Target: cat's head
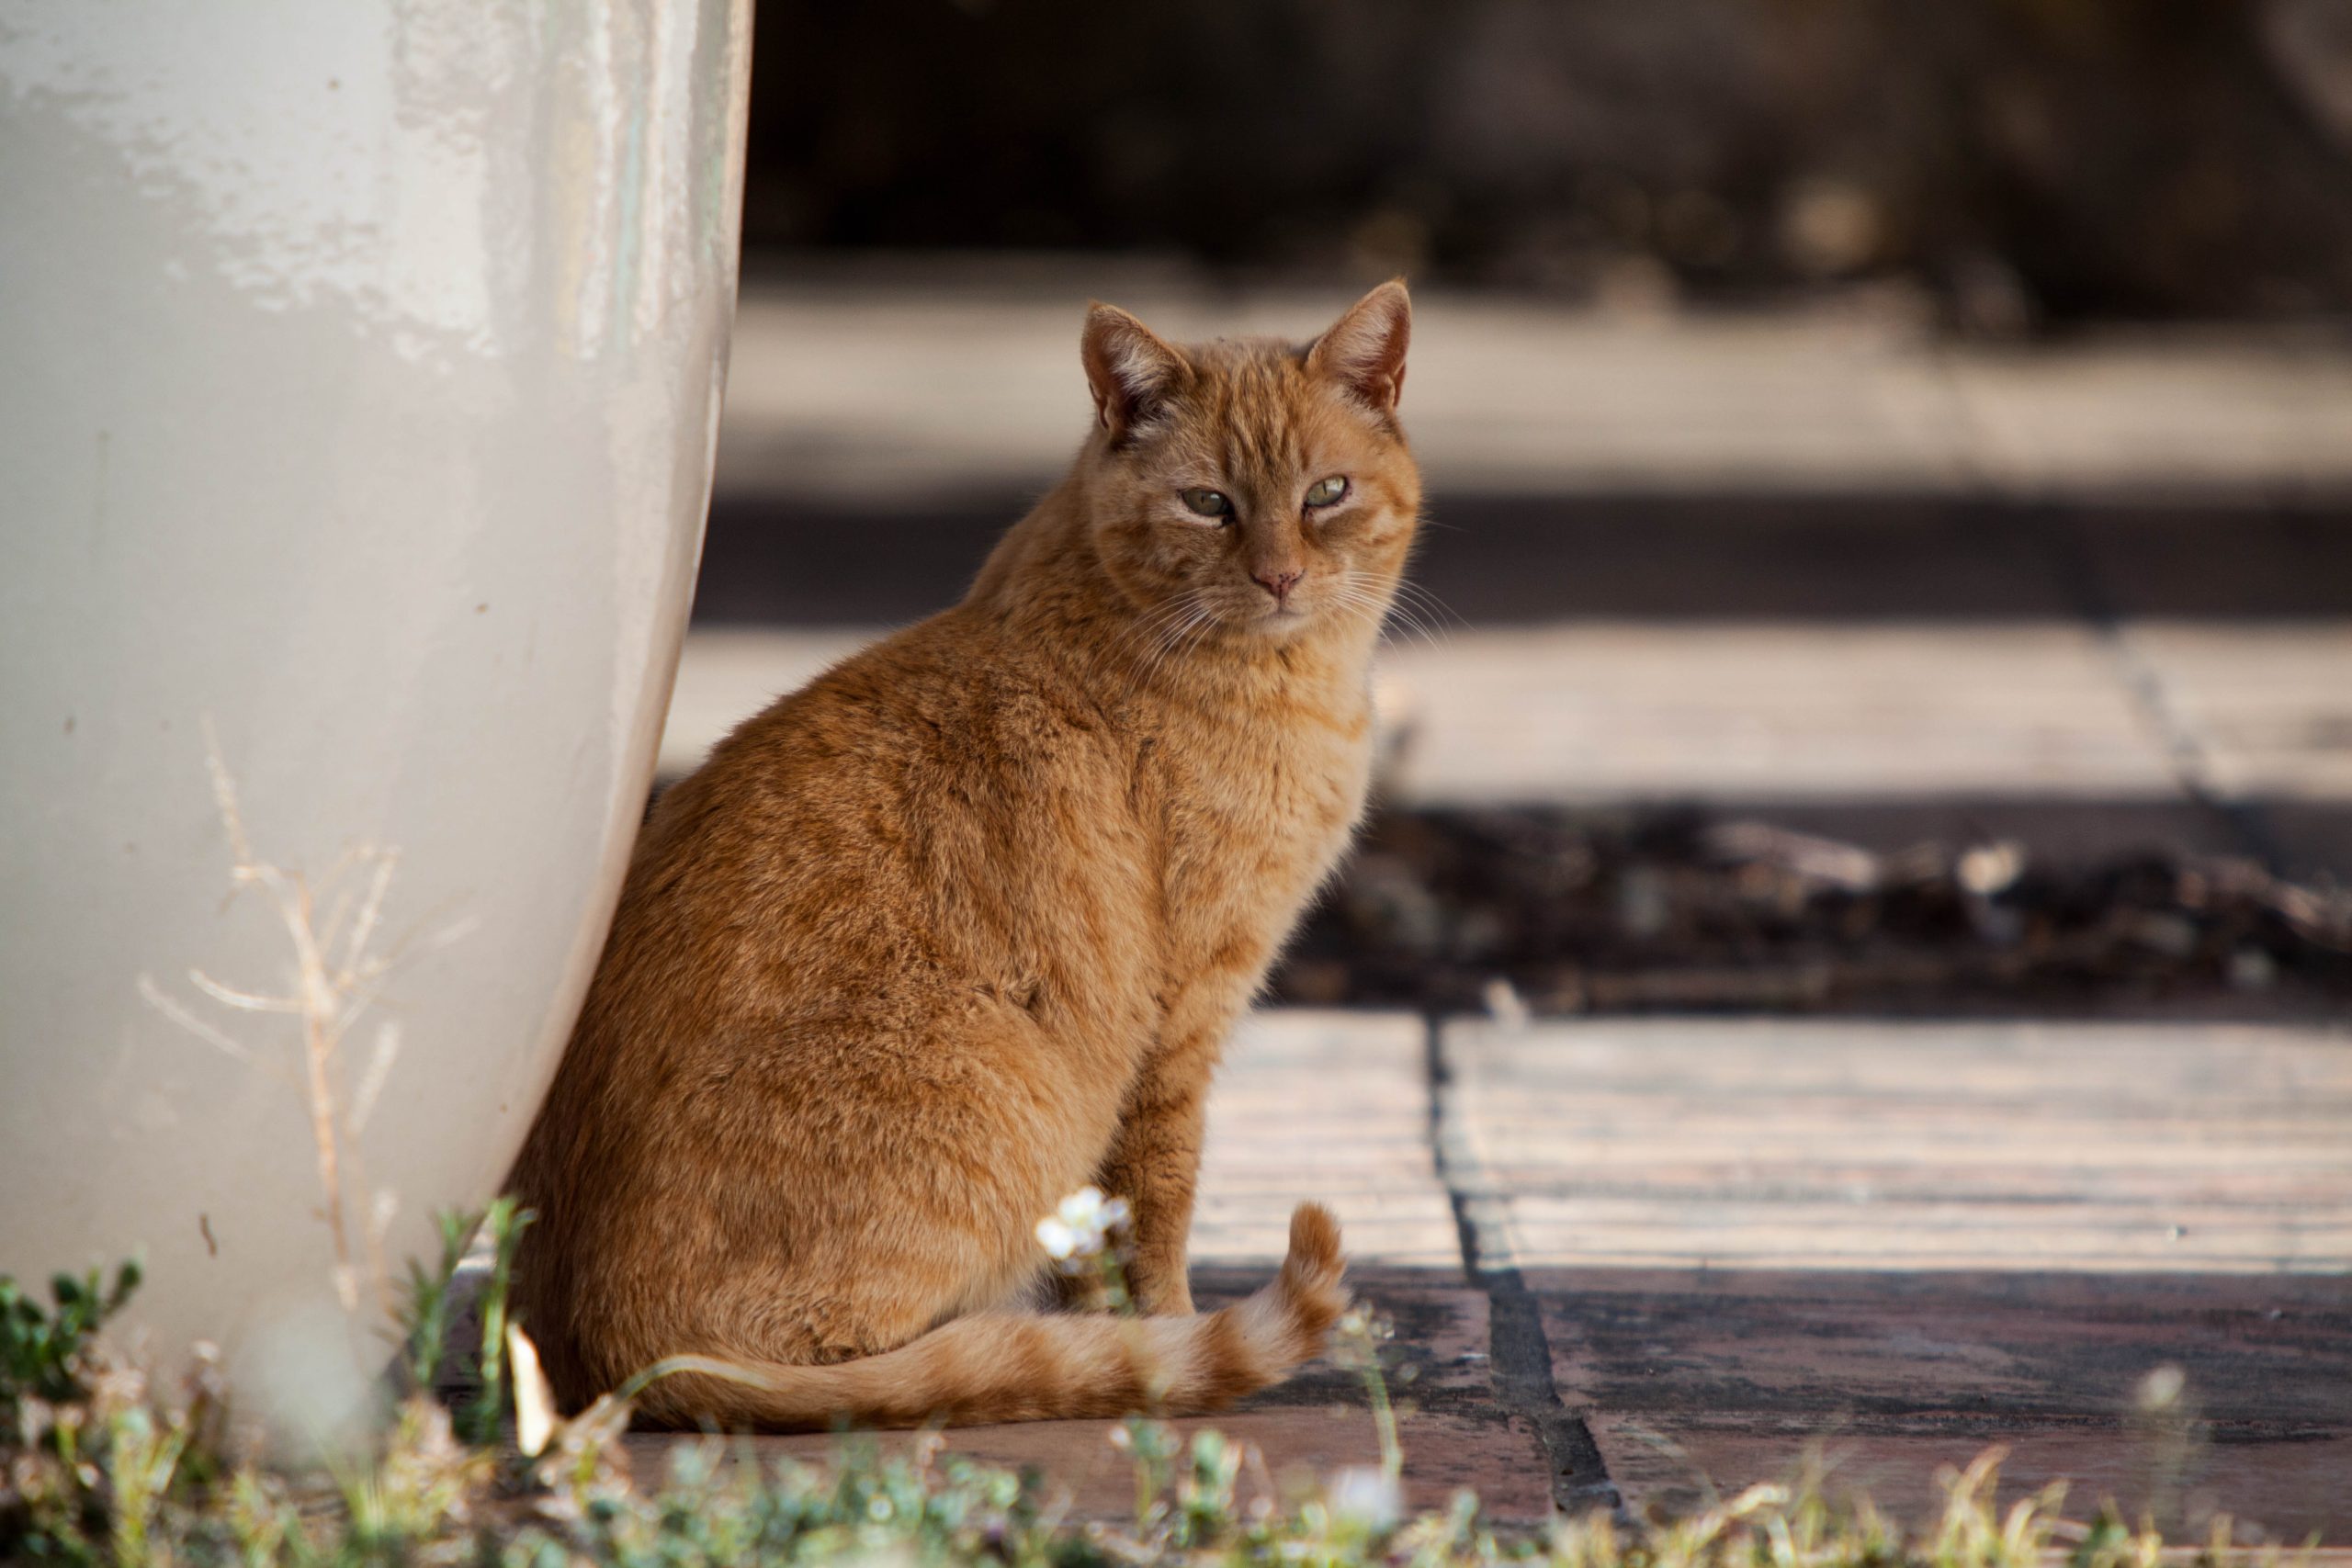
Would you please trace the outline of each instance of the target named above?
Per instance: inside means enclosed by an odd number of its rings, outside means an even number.
[[[1403,570],[1421,505],[1419,475],[1396,416],[1409,335],[1410,300],[1400,280],[1374,288],[1310,344],[1267,339],[1224,340],[1178,348],[1119,309],[1097,303],[1087,317],[1081,350],[1100,425],[1082,457],[1096,550],[1114,585],[1151,626],[1173,637],[1221,634],[1285,639],[1315,627],[1377,624]]]

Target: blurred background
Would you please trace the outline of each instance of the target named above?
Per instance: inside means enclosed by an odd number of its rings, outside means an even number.
[[[1172,336],[1314,332],[1366,285],[1402,272],[1418,299],[1407,416],[1432,497],[1417,577],[1431,596],[1395,627],[1381,686],[1389,735],[1381,816],[1278,984],[1284,1000],[1577,1011],[1682,1009],[2337,1015],[2352,993],[2352,6],[2340,0],[1981,0],[1923,7],[1826,0],[1223,0],[1104,7],[1066,0],[763,0],[756,25],[742,302],[696,615],[662,762],[675,777],[731,724],[865,639],[952,603],[994,537],[1063,470],[1089,416],[1074,346],[1087,299],[1118,301]]]
[[[2276,317],[2339,308],[2352,291],[2352,18],[2335,0],[1982,0],[1927,7],[1850,0],[1205,0],[1105,9],[1076,0],[891,0],[843,9],[789,0],[761,10],[745,237],[753,253],[842,250],[1151,252],[1239,278],[1386,276],[1579,301],[1777,301],[1834,279],[1882,281],[1943,321],[1994,333],[2125,317]]]

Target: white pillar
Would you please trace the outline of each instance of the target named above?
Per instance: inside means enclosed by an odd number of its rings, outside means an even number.
[[[0,1269],[28,1280],[142,1251],[150,1278],[133,1315],[165,1359],[206,1337],[245,1375],[300,1340],[339,1362],[380,1363],[368,1237],[394,1262],[431,1249],[431,1212],[492,1194],[551,1075],[602,941],[646,789],[696,567],[735,285],[750,0],[616,0],[549,6],[444,0],[0,0]],[[232,854],[208,768],[208,729],[236,787],[254,857],[364,897],[371,846],[399,857],[368,951],[400,955],[336,1054],[342,1228],[364,1306],[342,1314],[299,1019],[227,1007],[188,976],[280,995],[294,987],[294,944],[262,887],[231,894]]]

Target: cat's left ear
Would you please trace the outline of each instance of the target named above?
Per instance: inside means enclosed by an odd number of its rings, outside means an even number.
[[[1394,413],[1404,383],[1410,331],[1410,299],[1401,277],[1376,287],[1351,308],[1312,345],[1307,357],[1308,369],[1340,381],[1356,396],[1383,415]]]
[[[1082,358],[1100,422],[1116,440],[1151,415],[1189,367],[1182,354],[1126,311],[1098,301],[1090,306],[1081,341]]]

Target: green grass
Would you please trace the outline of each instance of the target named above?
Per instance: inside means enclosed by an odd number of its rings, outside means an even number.
[[[81,1378],[88,1339],[104,1321],[120,1308],[141,1280],[138,1264],[128,1261],[119,1268],[110,1291],[103,1285],[101,1274],[95,1269],[82,1279],[61,1273],[51,1281],[52,1307],[46,1309],[22,1292],[12,1277],[0,1276],[0,1417],[13,1426],[25,1401],[68,1402],[87,1397]]]
[[[398,1395],[372,1452],[311,1472],[275,1469],[236,1454],[225,1410],[207,1365],[164,1398],[136,1370],[108,1361],[92,1337],[139,1281],[128,1267],[113,1283],[60,1277],[45,1307],[0,1278],[0,1562],[273,1565],[495,1563],[528,1568],[824,1563],[876,1568],[1993,1568],[2057,1562],[2074,1568],[2152,1568],[2166,1543],[2109,1514],[2069,1523],[2056,1488],[1998,1511],[1995,1455],[1951,1478],[1940,1517],[1906,1532],[1864,1504],[1833,1506],[1816,1485],[1758,1486],[1689,1519],[1634,1528],[1602,1514],[1511,1538],[1488,1529],[1467,1493],[1441,1512],[1413,1514],[1399,1506],[1399,1450],[1377,1358],[1377,1325],[1351,1322],[1341,1355],[1363,1372],[1381,1422],[1382,1467],[1337,1472],[1283,1503],[1239,1497],[1244,1449],[1210,1430],[1183,1444],[1166,1425],[1138,1417],[1114,1435],[1135,1470],[1133,1517],[1113,1524],[1066,1518],[1049,1480],[943,1458],[935,1436],[892,1458],[852,1437],[831,1465],[767,1464],[723,1438],[677,1444],[662,1476],[632,1476],[619,1438],[628,1401],[611,1398],[550,1430],[535,1455],[506,1439],[515,1396],[535,1397],[530,1366],[514,1366],[503,1332],[487,1331],[469,1381],[481,1393],[452,1411],[431,1397],[451,1315],[450,1285],[474,1220],[450,1220],[437,1267],[411,1269]],[[502,1259],[527,1219],[504,1205],[488,1217]],[[2218,1563],[2278,1560],[2229,1549],[2224,1532],[2194,1557]],[[483,1305],[486,1329],[503,1317],[503,1269],[494,1272]]]

